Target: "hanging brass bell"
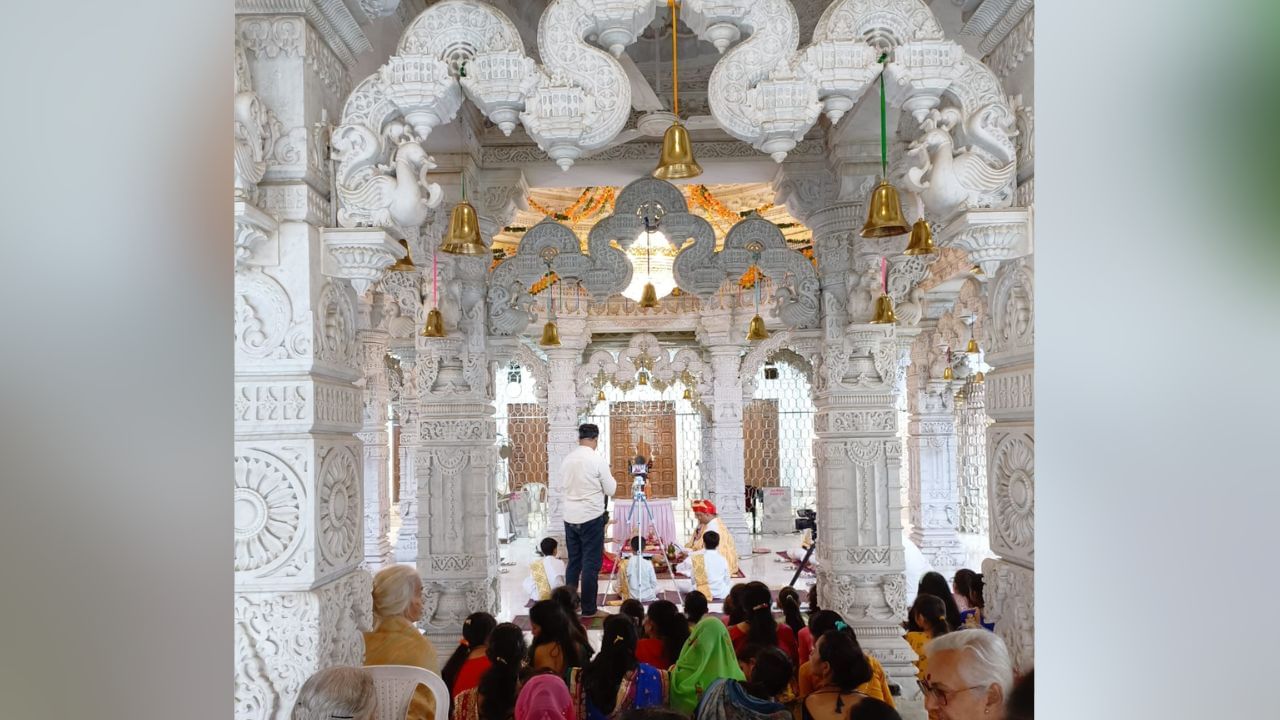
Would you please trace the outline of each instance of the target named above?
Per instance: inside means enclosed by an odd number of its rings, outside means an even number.
[[[648,376],[646,372],[641,372],[638,377],[637,384],[639,385],[646,386],[649,384],[648,380]]]
[[[928,223],[921,217],[912,225],[909,243],[903,254],[908,256],[934,254],[936,251],[931,230]]]
[[[655,286],[650,282],[646,282],[639,301],[639,307],[644,308],[653,308],[659,305]]]
[[[548,347],[560,346],[561,343],[558,332],[558,327],[554,321],[549,321],[544,326],[542,334],[539,343],[541,346]]]
[[[942,377],[943,381],[950,381],[954,380],[954,370],[949,366],[944,369]]]
[[[420,336],[427,337],[438,338],[446,336],[442,314],[438,308],[433,308],[428,312],[425,325]]]
[[[884,178],[872,191],[868,204],[868,213],[866,222],[860,232],[863,238],[877,238],[890,237],[905,234],[911,230],[904,217],[897,189]]]
[[[606,396],[602,389],[597,394],[597,402],[603,402],[606,400]]]
[[[882,294],[877,298],[874,318],[870,322],[873,324],[892,324],[896,323],[896,318],[892,298],[887,294]]]
[[[957,392],[954,398],[956,404],[964,404],[966,397],[962,390],[961,392]]]
[[[758,313],[750,320],[747,336],[747,340],[751,342],[768,339],[769,333],[763,319]]]
[[[451,215],[449,227],[442,241],[441,250],[447,253],[466,256],[486,256],[490,252],[481,239],[478,223],[478,217],[475,209],[469,202],[463,201],[454,207]]]
[[[974,382],[978,384],[982,384],[985,380],[985,376],[982,371],[978,371],[974,377]]]
[[[694,158],[692,144],[686,128],[680,122],[674,122],[664,134],[658,166],[652,172],[653,177],[665,180],[685,179],[701,175],[703,170]]]
[[[966,349],[966,353],[971,354],[978,354],[980,351],[979,345],[975,338],[970,338],[967,345]]]
[[[682,399],[687,400],[693,400],[691,390],[687,388],[683,390]]]
[[[409,250],[409,246],[406,240],[402,239],[399,242],[405,250],[405,256],[395,261],[393,265],[388,268],[388,272],[407,272],[417,269],[412,260]]]

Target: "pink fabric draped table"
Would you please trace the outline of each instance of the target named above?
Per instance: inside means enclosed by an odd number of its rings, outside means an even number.
[[[649,519],[642,506],[636,508],[636,516],[631,519],[630,526],[639,523],[641,536],[653,530],[662,540],[664,545],[671,544],[682,545],[683,539],[678,536],[675,523],[672,500],[650,499],[647,503],[653,515],[652,523]],[[628,521],[628,515],[631,503],[628,499],[611,503],[610,514],[613,525],[612,539],[621,544],[630,538],[631,532]]]

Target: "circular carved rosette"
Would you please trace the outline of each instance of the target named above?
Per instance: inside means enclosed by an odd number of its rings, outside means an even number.
[[[356,485],[357,471],[357,460],[350,448],[334,447],[327,455],[321,464],[320,477],[320,509],[318,529],[319,548],[322,559],[331,566],[339,565],[351,559],[356,551],[358,542],[359,522],[362,509],[359,505]]]
[[[304,494],[300,480],[292,468],[275,456],[256,450],[249,450],[234,459],[235,572],[246,572],[258,570],[292,554],[301,536],[301,510]]]
[[[235,302],[234,333],[237,352],[246,357],[258,359],[270,357],[275,350],[283,344],[292,319],[291,305],[285,289],[274,279],[259,271],[238,272],[235,281]]]
[[[1012,434],[1001,439],[996,447],[992,465],[995,472],[992,493],[995,506],[993,516],[994,528],[1002,540],[1011,548],[1032,552],[1034,543],[1034,451],[1031,439],[1023,434]]]

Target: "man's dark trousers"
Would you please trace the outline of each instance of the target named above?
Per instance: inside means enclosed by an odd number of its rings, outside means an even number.
[[[598,577],[601,569],[606,515],[602,513],[598,518],[582,523],[573,523],[565,522],[565,533],[568,556],[568,562],[566,568],[566,585],[576,588],[579,586],[579,578],[581,574],[581,586],[580,590],[582,611],[583,616],[595,615],[597,608]]]

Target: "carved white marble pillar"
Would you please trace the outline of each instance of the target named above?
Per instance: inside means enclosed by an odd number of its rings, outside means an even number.
[[[486,348],[484,286],[487,263],[484,259],[449,257],[442,263],[446,281],[457,290],[460,312],[457,324],[452,326],[446,312],[446,338],[418,338],[416,375],[419,411],[415,468],[418,501],[417,566],[425,585],[425,608],[421,626],[443,653],[450,648],[465,617],[475,611],[498,612],[498,548],[496,526],[497,500],[492,471],[496,460],[494,409],[494,366]]]
[[[940,354],[945,368],[945,356],[936,345],[934,333],[924,332],[913,342],[908,380],[908,438],[910,489],[911,539],[936,569],[949,576],[964,563],[965,553],[957,533],[959,522],[959,500],[957,470],[957,450],[953,391],[949,382],[942,380],[935,366]]]
[[[370,293],[361,299],[362,330],[357,334],[362,347],[365,378],[363,424],[358,436],[363,444],[364,476],[364,546],[364,562],[373,571],[393,561],[390,537],[390,501],[388,489],[388,463],[389,441],[387,427],[390,390],[387,373],[387,354],[389,350],[389,336],[385,328],[386,306],[391,300],[381,293]]]
[[[995,368],[986,376],[986,409],[993,422],[987,429],[987,472],[990,521],[990,547],[1000,558],[984,560],[987,620],[996,622],[996,631],[1007,643],[1019,672],[1028,670],[1034,665],[1034,505],[1035,483],[1033,262],[1030,256],[1002,263],[989,287],[990,319],[988,326],[986,362]]]
[[[548,419],[548,519],[547,534],[564,542],[563,510],[563,480],[560,473],[560,465],[564,457],[578,445],[577,427],[580,406],[575,379],[585,349],[590,340],[590,334],[586,327],[586,309],[584,304],[577,312],[559,312],[556,319],[562,345],[544,349],[548,360],[548,387],[546,408]]]
[[[235,274],[234,610],[235,666],[235,719],[240,720],[287,720],[301,684],[314,672],[329,665],[362,665],[364,652],[362,633],[371,623],[371,576],[358,567],[363,559],[362,445],[355,433],[361,430],[360,345],[357,339],[357,295],[352,283],[375,276],[393,260],[384,236],[373,230],[346,247],[368,244],[367,251],[344,252],[321,233],[329,217],[327,164],[312,129],[326,111],[332,118],[350,86],[347,59],[335,55],[331,42],[300,13],[293,15],[241,15],[237,17],[236,118],[237,267]],[[359,259],[377,261],[358,269]]]
[[[906,589],[899,482],[901,443],[897,433],[897,392],[900,357],[894,325],[849,324],[843,337],[826,340],[815,375],[815,446],[818,523],[818,583],[823,605],[837,611],[855,628],[863,647],[879,659],[889,676],[910,694],[915,679],[914,654],[905,641],[900,624],[906,613]]]
[[[745,511],[745,491],[743,421],[743,393],[739,373],[745,333],[745,318],[736,317],[731,310],[704,313],[699,322],[699,337],[710,357],[712,372],[712,394],[706,401],[711,410],[709,427],[712,462],[710,476],[703,479],[707,497],[716,505],[719,516],[733,536],[740,557],[750,557],[753,543]]]
[[[416,469],[420,417],[418,376],[416,371],[417,351],[412,338],[392,339],[391,352],[400,360],[403,376],[403,381],[396,410],[400,428],[399,460],[400,464],[399,511],[401,522],[394,545],[395,562],[416,562],[418,554],[418,483]]]

